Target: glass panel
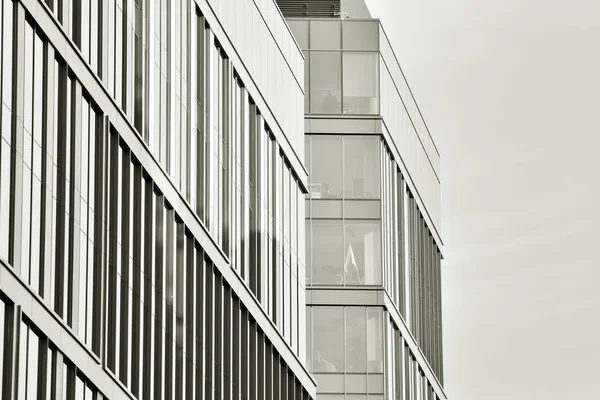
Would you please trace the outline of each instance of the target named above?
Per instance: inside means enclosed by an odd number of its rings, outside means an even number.
[[[339,307],[315,307],[312,310],[313,322],[313,372],[343,372],[344,360],[343,319],[343,308]]]
[[[363,307],[346,307],[346,372],[351,373],[366,372],[366,317],[365,313],[366,309]]]
[[[309,93],[310,83],[309,77],[310,71],[310,51],[304,51],[304,83],[303,87],[304,91],[304,110],[305,114],[310,114],[310,97]]]
[[[321,21],[313,20],[310,24],[310,50],[336,50],[341,48],[340,40],[341,42],[340,21]]]
[[[309,175],[311,177],[310,190],[310,194],[312,198],[341,198],[342,194],[342,136],[311,136],[311,141]]]
[[[344,136],[344,197],[358,199],[376,199],[380,198],[379,181],[380,170],[379,155],[379,138],[374,136],[373,137],[357,136]]]
[[[293,21],[289,20],[291,21],[287,21],[288,25],[292,32],[294,37],[301,49],[308,49],[309,47],[308,25],[308,21]]]
[[[5,304],[0,297],[0,392],[2,392],[3,382],[4,348],[5,346],[4,341],[5,319]],[[1,6],[0,8],[0,15],[1,13]]]
[[[378,114],[379,71],[378,66],[379,58],[378,53],[357,53],[345,52],[343,56],[344,69],[343,82],[344,105],[343,114]]]
[[[311,113],[318,114],[341,114],[341,52],[311,52],[310,57],[310,91]]]
[[[367,355],[368,373],[383,373],[383,347],[382,342],[383,338],[382,325],[382,310],[378,308],[367,308]]]
[[[363,21],[343,21],[343,48],[346,50],[378,50],[379,22]]]
[[[38,365],[39,339],[37,335],[31,330],[29,332],[28,357],[27,367],[28,369],[27,386],[28,388],[27,398],[33,400],[37,399],[38,377]]]
[[[342,220],[330,220],[326,221],[312,220],[312,256],[311,260],[312,270],[312,280],[313,284],[320,284],[341,285],[343,282],[342,266],[343,246],[342,237],[343,239]]]
[[[18,379],[17,392],[17,400],[25,400],[27,384],[27,370],[28,372],[27,357],[28,331],[29,331],[28,327],[25,323],[21,321],[20,333],[19,350],[19,370],[17,378]]]
[[[344,267],[345,283],[348,285],[375,285],[381,283],[381,274],[380,255],[381,251],[380,224],[378,221],[346,221],[344,235],[345,239],[344,252]]]
[[[77,376],[76,378],[75,391],[75,398],[78,399],[84,399],[84,393],[85,386],[83,381],[81,377]]]

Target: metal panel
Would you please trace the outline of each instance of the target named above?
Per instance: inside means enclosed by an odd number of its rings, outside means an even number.
[[[296,17],[329,18],[339,16],[341,9],[341,0],[305,0],[301,1],[293,0],[277,0],[277,3],[282,13],[286,18],[291,17]]]

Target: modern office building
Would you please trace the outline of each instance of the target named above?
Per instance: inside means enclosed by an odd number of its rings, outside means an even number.
[[[392,22],[393,16],[371,14],[372,6],[385,11],[384,0],[327,0],[319,1],[277,0],[304,54],[306,163],[309,173],[309,192],[306,199],[307,364],[317,382],[317,400],[435,400],[446,399],[443,387],[440,282],[440,267],[443,249],[440,234],[439,154],[403,74],[391,43],[385,33],[386,21]]]
[[[303,56],[274,0],[2,0],[0,8],[0,385],[1,399],[315,399],[316,385],[305,366],[305,300],[304,199],[309,185],[304,165]]]

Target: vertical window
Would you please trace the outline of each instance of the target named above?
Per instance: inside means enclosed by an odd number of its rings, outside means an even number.
[[[22,202],[21,239],[21,267],[21,275],[26,282],[30,284],[30,260],[31,250],[30,245],[31,223],[31,206],[32,154],[33,112],[33,88],[34,36],[35,36],[33,28],[29,23],[25,23],[25,27],[24,50],[25,48],[23,94],[24,102],[23,119],[23,149],[22,192],[20,198]]]
[[[383,341],[382,318],[382,312],[381,308],[367,308],[367,372],[372,373],[383,373]]]
[[[345,317],[346,341],[345,345],[346,353],[346,372],[351,373],[365,373],[367,369],[366,357],[367,337],[365,307],[345,307],[346,319]]]
[[[314,51],[310,53],[310,91],[311,113],[316,114],[341,114],[341,90],[342,86],[341,63],[341,52],[320,52]]]
[[[343,256],[344,252],[343,235],[343,226],[341,220],[311,220],[311,237],[307,242],[307,255],[311,268],[312,284],[342,285],[344,273],[343,267]]]
[[[371,137],[357,136],[344,136],[344,197],[356,199],[376,199],[380,198],[379,182],[380,170],[379,143],[380,139],[375,136]]]
[[[313,372],[344,372],[344,337],[343,332],[344,324],[343,307],[312,307],[312,321],[313,333],[311,338],[313,347],[312,352]]]
[[[329,136],[311,135],[309,175],[310,181],[309,189],[311,198],[342,198],[342,136]]]
[[[343,52],[343,100],[344,104],[343,111],[344,114],[377,114],[379,107],[379,53],[372,52],[362,52],[358,53],[350,52]]]
[[[3,389],[4,359],[5,353],[4,355],[5,350],[4,349],[8,347],[7,343],[5,341],[5,331],[6,321],[5,319],[6,307],[5,303],[0,296],[0,393],[3,393]]]
[[[344,250],[344,271],[346,284],[351,285],[374,285],[381,284],[381,229],[380,222],[372,221],[354,221],[348,220],[344,222],[345,227],[344,234],[345,247]]]

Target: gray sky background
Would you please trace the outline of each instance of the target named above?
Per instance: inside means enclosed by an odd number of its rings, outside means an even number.
[[[385,28],[398,46],[397,55],[442,156],[442,230],[447,252],[443,268],[444,333],[446,390],[450,399],[465,400],[600,399],[600,205],[600,0],[453,0],[397,0],[397,26]]]

